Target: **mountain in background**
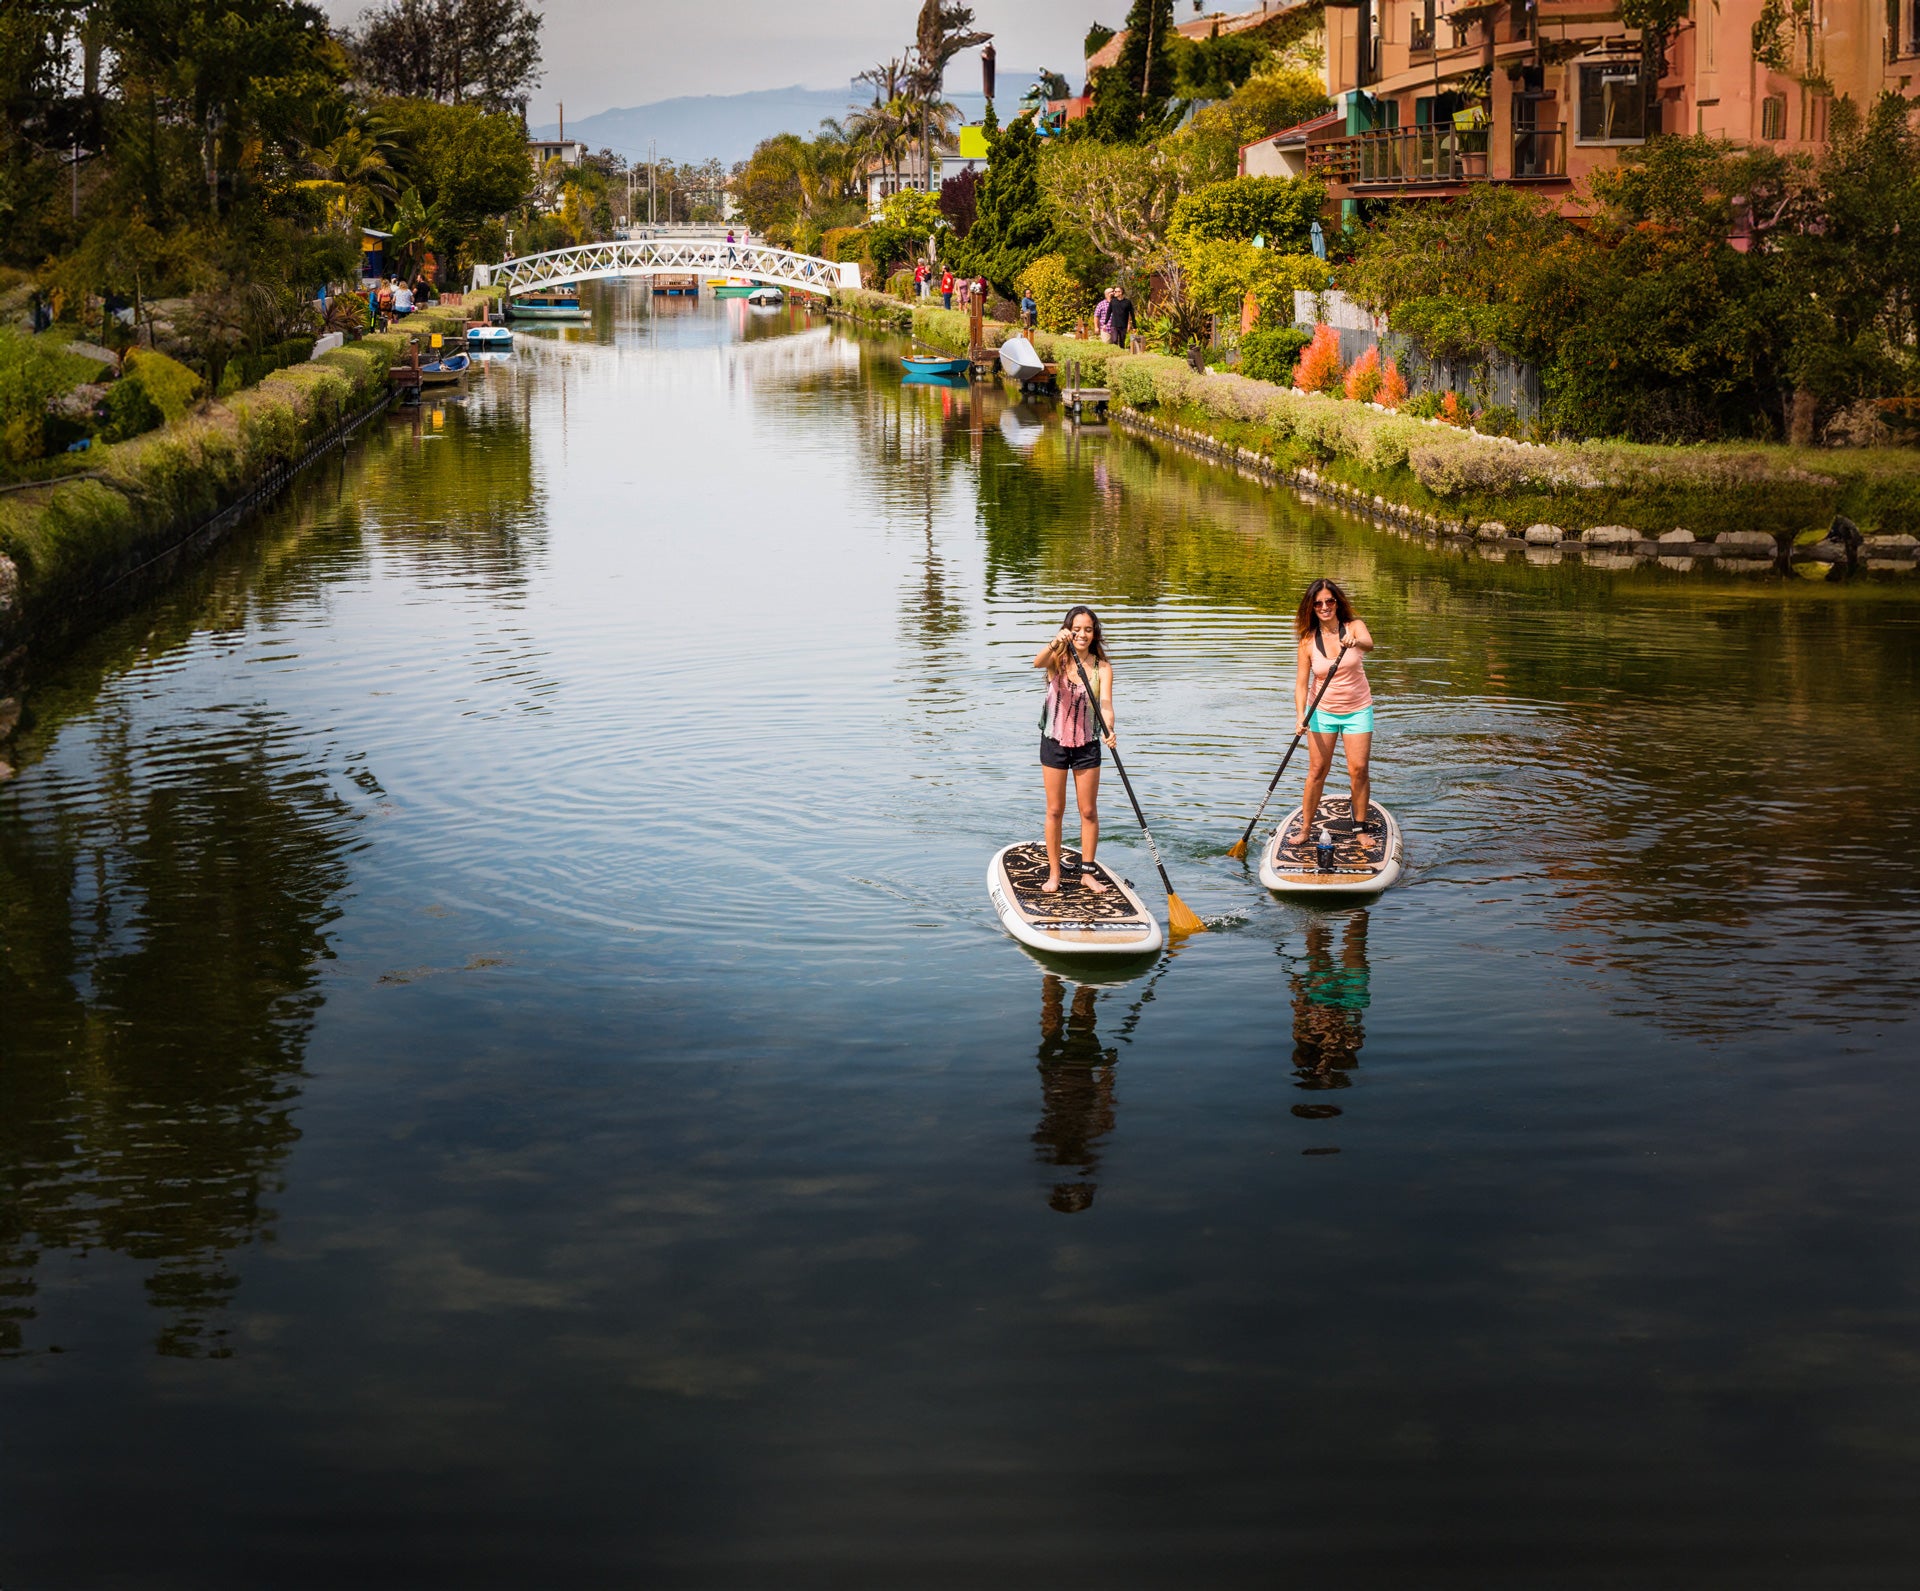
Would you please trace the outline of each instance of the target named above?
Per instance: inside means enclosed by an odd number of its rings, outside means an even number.
[[[655,141],[659,160],[693,164],[715,156],[728,166],[747,158],[760,141],[786,131],[810,136],[825,118],[842,118],[853,108],[871,102],[871,89],[863,83],[836,89],[811,89],[800,86],[727,95],[674,98],[627,109],[614,109],[567,121],[566,134],[593,149],[610,148],[636,164],[647,160],[649,139]],[[997,73],[996,108],[1004,120],[1017,110],[1019,99],[1037,74],[1003,69]],[[960,109],[964,121],[977,122],[984,114],[984,99],[977,89],[970,93],[949,89],[945,96]],[[977,68],[960,61],[949,76],[977,83]],[[557,123],[532,128],[535,138],[558,137]]]

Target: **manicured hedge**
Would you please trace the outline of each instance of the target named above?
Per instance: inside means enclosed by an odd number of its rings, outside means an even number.
[[[84,628],[86,603],[112,582],[242,496],[276,467],[292,465],[308,447],[344,420],[371,407],[384,392],[390,367],[404,358],[407,336],[392,332],[364,338],[312,361],[277,371],[220,404],[203,404],[173,424],[118,445],[96,446],[88,457],[94,479],[51,481],[44,487],[0,496],[0,554],[15,565],[19,592],[12,611],[0,612],[0,655],[27,634]],[[409,329],[455,331],[462,322],[457,314],[415,318]]]
[[[1308,395],[1220,370],[1195,372],[1180,358],[1126,353],[1113,345],[1042,333],[1034,341],[1043,359],[1078,362],[1086,382],[1110,387],[1118,406],[1162,413],[1231,447],[1250,449],[1284,468],[1308,467],[1368,493],[1454,521],[1548,522],[1573,532],[1599,525],[1625,525],[1654,536],[1681,527],[1706,540],[1726,530],[1761,530],[1787,540],[1844,512],[1867,534],[1920,533],[1920,452],[1899,448],[1832,450],[1749,443],[1666,447],[1616,442],[1533,444],[1503,439],[1325,395]],[[912,307],[877,294],[836,294],[845,312],[959,352],[967,346],[965,316]],[[990,342],[1012,329],[994,326]]]

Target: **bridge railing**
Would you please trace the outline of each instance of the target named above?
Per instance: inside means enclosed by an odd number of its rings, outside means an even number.
[[[509,296],[580,281],[640,275],[710,271],[823,293],[860,285],[858,266],[755,244],[721,239],[653,238],[587,244],[475,267],[474,286],[504,286]]]

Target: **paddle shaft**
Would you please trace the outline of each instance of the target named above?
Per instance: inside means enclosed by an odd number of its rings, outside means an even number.
[[[1306,733],[1304,725],[1294,737],[1267,789],[1258,810],[1249,823],[1239,843],[1240,854],[1244,855],[1246,847],[1294,753]],[[1325,681],[1309,707],[1306,716],[1308,723],[1331,685],[1349,644],[1343,642]]]
[[[1116,767],[1167,893],[1172,897],[1175,892],[1120,757],[1116,746],[1110,746]],[[1103,738],[1107,737],[1106,725],[1098,699],[1093,690],[1083,664],[1076,655],[1074,661],[1085,688],[1094,717],[1097,733]]]

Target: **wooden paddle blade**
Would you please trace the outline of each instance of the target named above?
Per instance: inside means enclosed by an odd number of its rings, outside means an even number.
[[[1172,933],[1184,935],[1206,931],[1205,923],[1175,894],[1168,892],[1169,929]]]

